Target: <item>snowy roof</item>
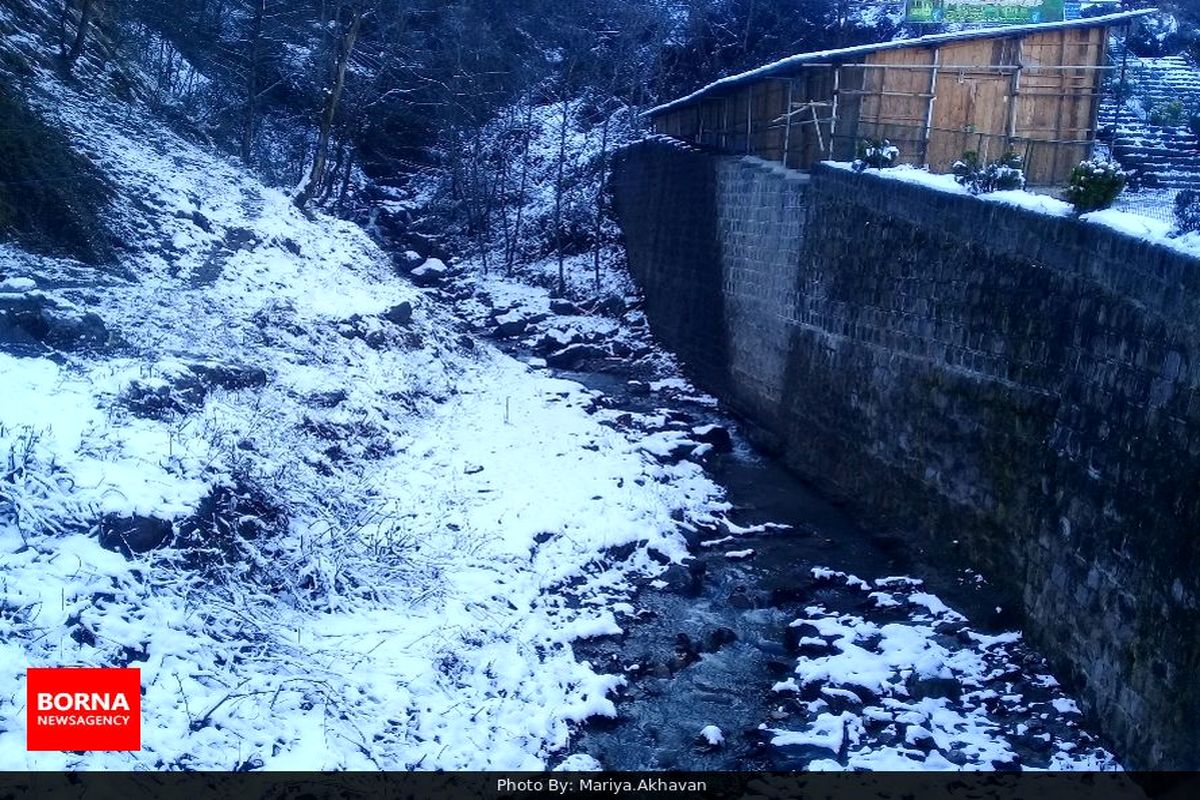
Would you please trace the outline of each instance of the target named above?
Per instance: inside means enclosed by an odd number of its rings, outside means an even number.
[[[868,54],[880,51],[916,47],[925,47],[948,42],[977,39],[997,38],[1066,29],[1108,26],[1146,15],[1157,13],[1157,9],[1144,9],[1052,23],[1041,23],[976,29],[935,34],[913,38],[798,54],[740,73],[722,78],[690,94],[643,112],[642,116],[652,116],[690,104],[719,90],[737,86],[808,64],[842,61],[848,57]]]

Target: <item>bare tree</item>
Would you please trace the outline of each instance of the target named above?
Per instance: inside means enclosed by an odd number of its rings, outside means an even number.
[[[80,0],[79,14],[74,36],[71,44],[68,49],[64,40],[61,55],[64,70],[69,73],[84,52],[89,31],[100,0]],[[71,0],[64,0],[63,19],[66,19]]]
[[[325,177],[329,143],[345,82],[347,69],[354,52],[366,10],[361,3],[353,2],[339,7],[336,11],[337,34],[334,48],[330,83],[323,90],[324,98],[318,122],[318,135],[312,165],[293,197],[294,205],[303,209],[319,190]]]

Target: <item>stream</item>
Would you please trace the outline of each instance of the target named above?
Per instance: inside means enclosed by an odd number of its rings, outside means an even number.
[[[1008,609],[983,576],[939,562],[915,543],[920,538],[864,528],[853,508],[839,506],[757,449],[718,404],[677,380],[654,381],[656,370],[637,356],[652,351],[646,331],[596,330],[594,317],[557,316],[521,290],[496,300],[479,291],[457,310],[505,351],[558,377],[591,389],[607,420],[633,437],[676,437],[716,443],[665,457],[697,460],[726,493],[727,523],[685,532],[693,558],[638,586],[632,613],[618,616],[622,634],[575,641],[575,654],[598,670],[625,678],[615,698],[616,718],[593,717],[576,732],[568,753],[571,769],[583,763],[608,770],[755,771],[838,770],[1113,770],[1121,767],[1038,654],[1024,644],[1016,609]],[[587,348],[590,355],[566,365],[549,351]]]

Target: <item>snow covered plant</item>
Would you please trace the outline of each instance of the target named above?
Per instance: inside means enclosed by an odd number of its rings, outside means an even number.
[[[1184,189],[1177,194],[1174,203],[1174,215],[1176,223],[1173,233],[1179,235],[1200,231],[1200,192],[1190,189]]]
[[[974,195],[999,191],[1024,189],[1025,178],[1021,156],[1011,152],[1006,153],[999,159],[983,164],[977,151],[968,151],[951,167],[956,181]]]
[[[1109,208],[1125,187],[1129,176],[1116,162],[1097,157],[1080,163],[1071,173],[1064,196],[1067,201],[1073,205],[1076,215]]]
[[[853,163],[853,169],[857,172],[862,172],[869,168],[882,169],[896,167],[900,153],[899,149],[886,139],[879,140],[865,139],[858,144],[858,157]]]

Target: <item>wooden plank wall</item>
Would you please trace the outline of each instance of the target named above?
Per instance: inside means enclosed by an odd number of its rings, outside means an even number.
[[[1105,57],[1106,28],[1063,29],[1019,37],[954,41],[935,46],[899,48],[866,54],[861,61],[842,65],[816,64],[805,66],[786,76],[774,76],[657,116],[654,130],[720,151],[752,154],[803,169],[824,158],[851,159],[862,139],[888,139],[900,149],[902,162],[928,165],[932,171],[944,172],[967,151],[977,151],[982,159],[994,159],[1011,150],[1024,158],[1030,184],[1057,185],[1091,149]],[[793,113],[788,124],[789,97]]]

